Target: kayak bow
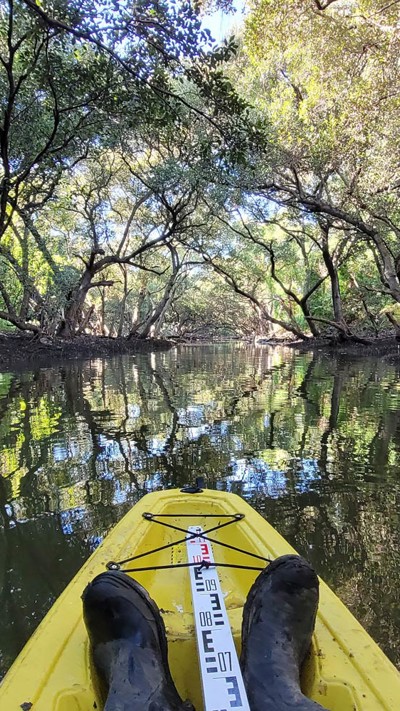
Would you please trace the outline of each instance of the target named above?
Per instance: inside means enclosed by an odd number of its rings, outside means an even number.
[[[271,559],[295,551],[270,525],[241,498],[231,493],[206,490],[195,493],[167,490],[149,494],[139,501],[111,532],[82,568],[56,602],[20,654],[0,686],[0,708],[9,711],[86,711],[103,708],[90,660],[87,636],[82,617],[81,594],[88,582],[105,569],[111,560],[127,571],[147,589],[160,608],[167,629],[170,668],[181,697],[191,699],[198,711],[203,708],[197,655],[186,541],[188,527],[194,526],[209,532],[221,586],[236,647],[239,654],[243,604],[259,570]],[[349,611],[321,580],[319,609],[311,653],[303,671],[302,686],[304,693],[330,711],[397,711],[400,707],[400,674]]]

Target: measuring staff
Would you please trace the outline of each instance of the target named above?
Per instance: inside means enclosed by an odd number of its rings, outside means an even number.
[[[250,711],[239,663],[217,571],[213,566],[214,558],[211,544],[207,539],[202,537],[203,529],[197,526],[190,526],[188,530],[190,534],[197,533],[196,537],[188,537],[186,543],[189,563],[200,563],[189,568],[198,652],[199,658],[205,711]]]

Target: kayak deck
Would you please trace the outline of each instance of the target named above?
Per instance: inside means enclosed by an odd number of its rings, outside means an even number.
[[[185,534],[143,517],[146,512],[166,516],[169,524],[186,530],[192,524],[206,530],[225,521],[224,516],[244,513],[244,518],[210,533],[210,537],[268,559],[295,551],[266,521],[238,496],[209,490],[195,494],[181,493],[178,489],[151,493],[141,499],[110,533],[62,594],[25,647],[0,686],[0,707],[12,711],[20,711],[22,704],[32,704],[33,711],[85,711],[103,707],[91,666],[87,636],[82,617],[81,595],[85,586],[94,576],[103,571],[110,560],[122,561],[185,538]],[[397,711],[400,706],[400,675],[367,633],[329,588],[321,581],[319,609],[311,653],[303,671],[302,684],[304,693],[330,711]],[[173,568],[130,572],[148,591],[162,612],[168,636],[168,649],[171,672],[182,698],[190,698],[198,711],[203,709],[188,568]],[[217,567],[236,647],[239,654],[243,605],[250,587],[258,574],[257,570]],[[187,562],[186,543],[182,543],[122,565],[121,569],[183,564]],[[238,565],[262,567],[262,561],[231,549],[212,543],[216,562]]]

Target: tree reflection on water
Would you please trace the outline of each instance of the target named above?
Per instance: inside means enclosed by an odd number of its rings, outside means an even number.
[[[324,354],[296,354],[291,350],[226,346],[183,347],[170,352],[73,363],[29,373],[0,375],[0,557],[2,617],[0,623],[0,667],[3,674],[49,607],[85,559],[124,512],[147,491],[168,487],[179,487],[203,474],[209,487],[233,491],[246,498],[303,554],[312,561],[321,575],[334,588],[395,663],[400,664],[400,614],[397,601],[400,578],[400,487],[399,483],[400,411],[400,364],[372,358],[346,359]]]

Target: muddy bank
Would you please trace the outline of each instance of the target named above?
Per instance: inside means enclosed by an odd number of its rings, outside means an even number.
[[[354,341],[332,341],[332,339],[324,339],[320,338],[310,339],[306,341],[286,341],[285,346],[298,350],[301,352],[322,351],[329,353],[346,356],[358,356],[356,357],[380,355],[383,357],[400,357],[400,343],[394,336],[371,339],[366,343],[358,343]]]
[[[150,352],[156,350],[167,350],[175,345],[172,341],[149,339],[145,340],[135,339],[130,340],[104,337],[92,337],[84,336],[76,338],[72,341],[61,339],[38,338],[25,334],[0,334],[0,371],[19,370],[36,366],[47,366],[59,361],[75,359],[144,352]]]
[[[71,341],[62,339],[50,339],[46,337],[34,337],[30,334],[10,334],[0,333],[0,371],[21,370],[38,366],[42,367],[66,360],[149,352],[157,350],[167,350],[178,344],[170,340],[136,339],[129,340],[114,338],[82,336]],[[257,345],[290,347],[302,352],[322,351],[328,354],[358,357],[380,355],[386,359],[400,358],[400,343],[393,336],[374,339],[367,345],[353,342],[334,342],[330,339],[312,339],[305,341],[296,341],[285,339],[278,339],[259,341]],[[199,346],[217,342],[213,341],[197,342],[181,343],[179,345]]]

